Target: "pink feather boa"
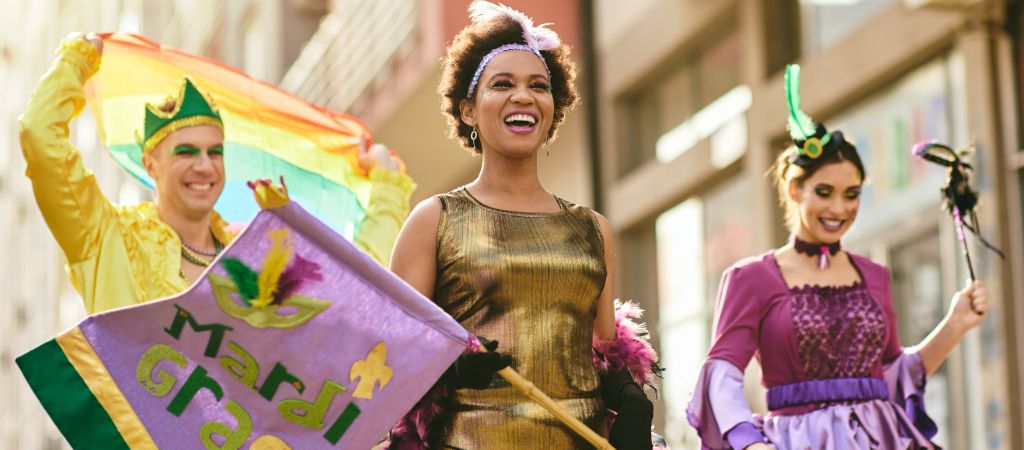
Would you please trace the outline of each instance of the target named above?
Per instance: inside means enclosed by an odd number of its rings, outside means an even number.
[[[602,342],[595,337],[593,341],[595,366],[600,370],[627,368],[639,385],[654,385],[656,377],[660,375],[661,369],[657,364],[658,356],[648,341],[648,333],[646,325],[637,321],[642,317],[643,310],[635,302],[615,300],[616,341]],[[395,425],[384,444],[383,448],[391,450],[427,450],[437,432],[438,418],[447,413],[449,400],[447,387],[437,384]],[[655,446],[655,450],[668,447]]]
[[[595,366],[604,371],[624,368],[630,371],[635,381],[640,385],[655,385],[656,380],[662,370],[657,364],[658,355],[648,341],[649,335],[646,325],[639,321],[643,313],[643,309],[633,301],[623,301],[616,299],[615,307],[616,341],[601,342],[595,335],[593,342]]]
[[[430,448],[430,439],[435,433],[435,419],[445,413],[445,408],[448,398],[448,388],[440,383],[433,386],[424,397],[420,399],[410,412],[405,415],[393,428],[384,444],[383,448],[391,450],[425,450]]]

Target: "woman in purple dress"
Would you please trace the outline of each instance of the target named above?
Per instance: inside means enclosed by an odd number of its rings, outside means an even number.
[[[791,66],[785,75],[791,116],[789,128],[795,145],[778,158],[772,171],[793,237],[787,245],[765,254],[741,260],[724,273],[718,293],[715,317],[715,337],[687,412],[706,449],[938,449],[930,440],[938,429],[924,412],[923,393],[926,377],[936,370],[967,332],[981,323],[988,308],[985,288],[973,282],[954,296],[947,316],[919,345],[903,349],[898,336],[889,275],[886,267],[841,249],[840,240],[857,216],[865,170],[854,146],[838,131],[830,132],[799,111],[798,85],[799,67]],[[762,366],[769,414],[764,417],[753,415],[742,393],[743,371],[754,355]]]

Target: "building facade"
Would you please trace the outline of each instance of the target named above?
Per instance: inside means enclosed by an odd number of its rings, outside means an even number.
[[[788,234],[765,171],[787,144],[782,72],[787,62],[802,64],[804,109],[814,118],[843,131],[857,144],[870,174],[858,220],[844,245],[890,266],[903,343],[918,343],[945,313],[950,298],[967,276],[951,222],[940,206],[938,191],[945,178],[941,170],[910,157],[911,144],[932,137],[959,147],[974,146],[975,182],[983,198],[979,211],[983,234],[1007,252],[1005,261],[973,244],[974,267],[991,292],[993,308],[983,326],[971,333],[929,383],[926,404],[940,428],[939,442],[949,449],[1024,449],[1024,284],[1024,94],[1024,6],[1009,0],[582,0],[506,0],[508,4],[555,28],[572,47],[580,72],[581,105],[567,116],[558,140],[539,159],[544,186],[566,199],[596,208],[608,217],[617,233],[617,295],[640,301],[667,370],[656,404],[656,424],[675,448],[697,448],[696,435],[686,423],[685,409],[710,340],[714,298],[722,272],[737,260],[784,244]],[[18,373],[13,358],[80,320],[84,313],[63,272],[63,258],[36,209],[18,149],[16,118],[67,31],[116,29],[140,33],[155,41],[221,60],[327,108],[351,113],[367,122],[376,140],[399,152],[419,186],[414,202],[454,188],[475,178],[480,161],[447,138],[437,89],[445,46],[466,23],[467,0],[263,0],[151,2],[140,0],[10,2],[0,24],[0,81],[9,91],[0,109],[0,142],[11,150],[0,156],[0,230],[6,250],[0,258],[0,283],[8,294],[0,304],[0,398],[10,407],[0,413],[0,448],[62,448],[66,446]],[[87,112],[72,127],[73,139],[110,198],[128,203],[149,197],[104,154]],[[756,410],[765,410],[757,365],[752,363],[746,375],[748,397]]]

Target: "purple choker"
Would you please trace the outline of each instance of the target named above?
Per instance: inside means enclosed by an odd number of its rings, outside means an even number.
[[[826,270],[830,268],[830,257],[836,254],[841,248],[841,244],[837,242],[829,244],[817,244],[804,241],[794,237],[793,242],[795,251],[800,254],[818,257],[818,266],[819,270]]]

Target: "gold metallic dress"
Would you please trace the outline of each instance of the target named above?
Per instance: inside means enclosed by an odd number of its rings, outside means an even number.
[[[527,213],[499,210],[480,203],[464,188],[437,196],[442,205],[437,242],[437,274],[434,301],[473,334],[499,341],[499,350],[513,355],[512,367],[588,426],[604,435],[604,409],[598,393],[599,380],[592,358],[592,334],[597,302],[604,285],[606,273],[602,237],[592,210],[556,198],[562,211],[554,213]],[[497,375],[489,388],[481,390],[461,389],[454,392],[454,411],[441,442],[443,447],[469,450],[517,448],[526,449],[571,449],[591,446]]]

